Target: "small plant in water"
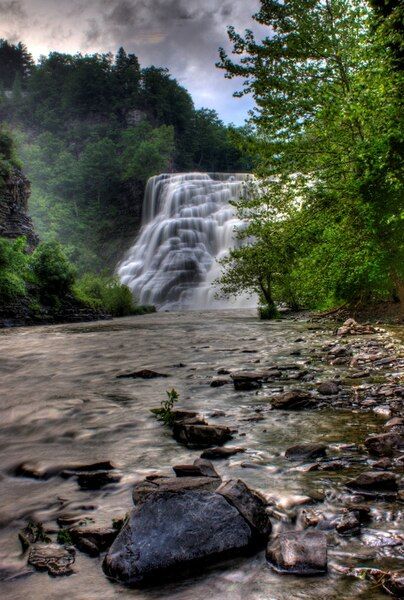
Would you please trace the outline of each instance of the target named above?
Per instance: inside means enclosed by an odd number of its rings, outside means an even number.
[[[66,529],[60,529],[57,534],[57,542],[62,545],[72,545],[72,540],[70,532]]]
[[[173,419],[172,410],[175,403],[179,400],[179,395],[177,391],[173,388],[166,391],[167,399],[161,402],[161,407],[156,409],[151,409],[151,412],[160,420],[166,425],[171,426],[173,423]]]

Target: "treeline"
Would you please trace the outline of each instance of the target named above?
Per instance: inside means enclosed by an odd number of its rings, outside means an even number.
[[[245,171],[251,168],[251,160],[234,139],[248,135],[247,131],[225,126],[214,111],[206,109],[196,110],[190,95],[165,69],[155,67],[141,68],[137,57],[121,48],[117,54],[71,55],[52,52],[35,64],[25,45],[0,40],[0,120],[11,128],[18,145],[18,151],[32,186],[30,211],[40,237],[45,240],[57,239],[64,244],[69,256],[81,271],[113,268],[139,224],[144,185],[148,177],[163,171]]]
[[[275,316],[277,303],[283,302],[294,308],[312,307],[325,309],[342,305],[363,307],[382,301],[404,302],[403,187],[403,4],[395,0],[366,2],[362,0],[261,0],[261,8],[253,18],[268,29],[268,36],[260,42],[249,30],[243,37],[230,27],[229,36],[234,48],[234,58],[221,51],[220,67],[231,77],[244,78],[244,92],[253,94],[257,106],[253,120],[257,133],[252,149],[261,158],[256,173],[261,181],[261,190],[238,203],[239,216],[248,224],[239,235],[248,243],[234,251],[224,262],[225,271],[221,283],[224,294],[237,294],[243,291],[256,292],[260,298],[263,316]]]

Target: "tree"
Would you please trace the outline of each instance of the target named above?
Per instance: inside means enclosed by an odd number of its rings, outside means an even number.
[[[163,125],[163,126],[153,129],[148,123],[144,123],[135,128],[130,128],[124,131],[122,135],[122,158],[123,180],[138,179],[144,183],[152,176],[168,170],[174,151],[174,132],[173,127]]]
[[[244,77],[244,89],[240,94],[251,93],[257,105],[252,119],[258,134],[257,152],[261,158],[257,173],[265,182],[266,193],[253,204],[249,203],[248,220],[255,235],[261,235],[257,224],[273,223],[273,209],[279,210],[293,240],[304,240],[305,255],[289,263],[297,290],[303,289],[305,280],[315,281],[319,273],[327,273],[327,290],[317,285],[317,296],[310,305],[341,302],[364,302],[389,295],[402,277],[402,246],[399,233],[399,217],[402,187],[390,149],[391,138],[399,133],[398,74],[393,71],[391,53],[373,34],[373,15],[366,3],[360,0],[261,0],[261,7],[254,19],[269,30],[260,44],[249,30],[242,37],[231,26],[228,33],[233,46],[234,61],[221,48],[219,68],[225,69],[227,77]]]
[[[17,74],[20,78],[22,85],[24,85],[32,72],[34,65],[32,57],[29,53],[25,45],[20,42],[17,44],[13,44],[4,39],[0,39],[0,82],[6,90],[11,90]]]

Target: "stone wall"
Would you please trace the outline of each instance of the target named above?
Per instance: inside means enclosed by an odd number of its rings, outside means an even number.
[[[11,175],[6,179],[5,186],[0,189],[0,237],[14,239],[21,236],[25,236],[28,242],[28,246],[30,250],[34,249],[39,240],[37,235],[35,234],[32,222],[28,214],[28,201],[30,194],[30,184],[28,180],[20,170],[14,169]]]

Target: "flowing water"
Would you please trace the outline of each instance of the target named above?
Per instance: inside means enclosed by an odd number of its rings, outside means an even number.
[[[229,203],[246,193],[248,176],[241,174],[217,174],[188,173],[184,174],[165,174],[150,178],[146,189],[143,208],[142,229],[135,243],[117,270],[123,283],[127,284],[142,304],[154,304],[162,308],[207,308],[229,306],[229,301],[224,302],[216,299],[213,283],[220,274],[219,260],[224,257],[234,242],[234,231],[241,224],[235,217],[233,208]],[[233,302],[233,306],[248,306],[252,303],[247,297]]]
[[[318,579],[276,575],[266,563],[263,551],[250,558],[232,560],[181,581],[146,590],[127,589],[106,579],[101,568],[102,558],[90,558],[77,551],[74,576],[55,579],[29,569],[16,536],[28,516],[34,516],[55,532],[57,517],[66,512],[109,521],[131,509],[131,484],[156,471],[169,474],[173,464],[194,460],[201,452],[187,449],[174,441],[169,431],[152,417],[149,409],[159,404],[169,387],[179,390],[182,407],[199,410],[208,420],[238,428],[233,444],[246,448],[246,452],[215,463],[222,478],[239,477],[285,506],[296,496],[324,492],[328,499],[318,509],[333,512],[338,485],[364,466],[359,465],[342,472],[305,473],[282,456],[286,447],[297,442],[325,441],[331,457],[354,451],[343,447],[380,429],[382,423],[372,413],[336,411],[270,411],[265,398],[269,391],[237,393],[231,384],[215,389],[208,384],[218,368],[254,368],[258,359],[261,367],[276,364],[305,363],[309,358],[309,348],[320,346],[329,339],[329,333],[310,330],[307,324],[294,322],[259,322],[252,310],[161,313],[97,323],[25,328],[0,332],[1,362],[0,448],[2,457],[0,475],[0,594],[4,599],[71,600],[222,600],[358,599],[377,600],[386,597],[366,582],[341,577],[333,572]],[[401,548],[381,542],[377,536],[390,536],[398,529],[398,506],[377,502],[373,521],[362,537],[332,539],[329,550],[329,564],[394,566]],[[28,460],[49,466],[110,460],[117,464],[123,476],[120,483],[100,491],[80,491],[75,480],[56,477],[43,481],[13,476],[15,465]],[[117,379],[119,372],[146,367],[170,374],[168,379],[143,380]],[[275,530],[295,524],[273,520]],[[289,354],[300,347],[301,355],[296,357]],[[214,416],[215,411],[223,411],[223,416]],[[264,418],[254,422],[258,413]],[[295,340],[303,336],[304,344]]]

